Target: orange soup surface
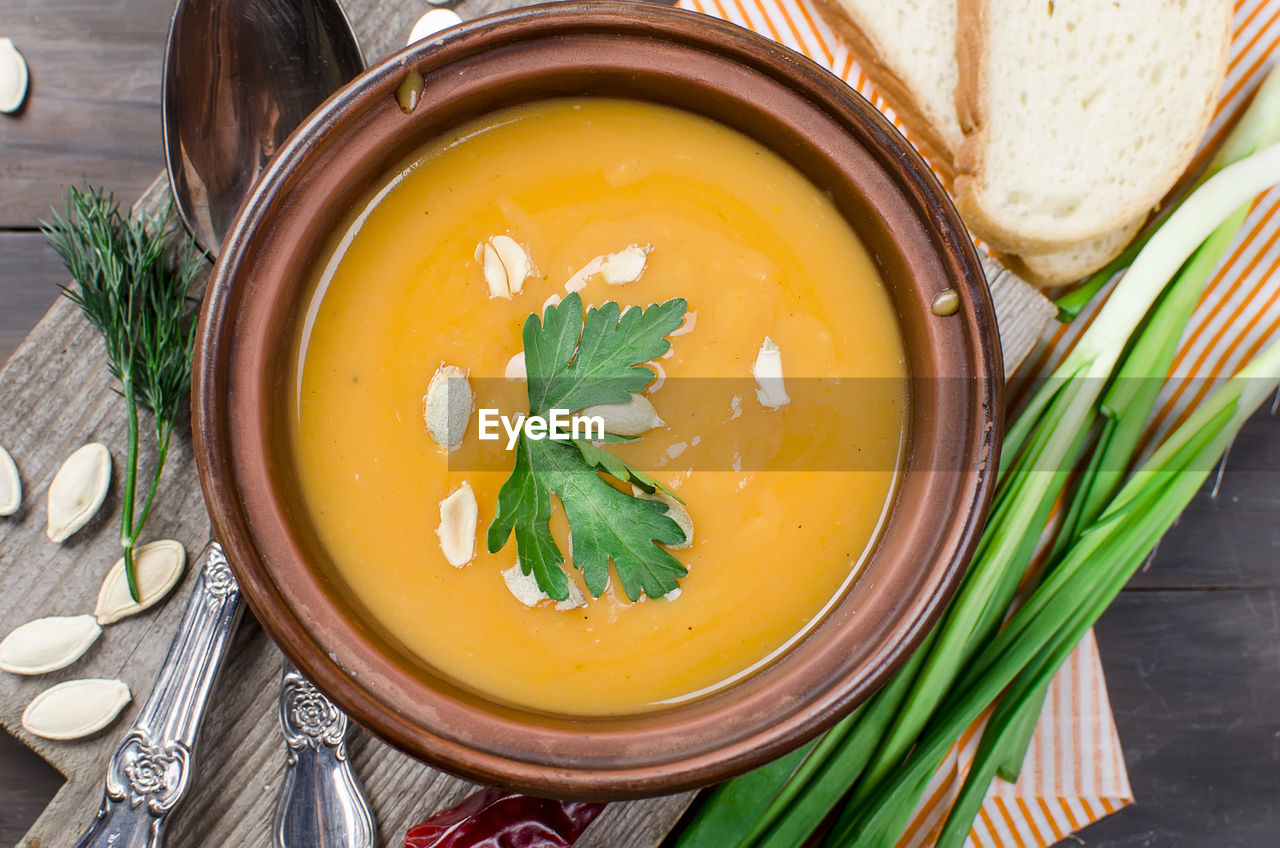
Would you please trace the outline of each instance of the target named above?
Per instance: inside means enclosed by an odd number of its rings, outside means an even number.
[[[537,102],[484,117],[432,142],[378,185],[336,230],[318,267],[310,303],[294,344],[293,379],[283,403],[302,501],[344,584],[382,629],[429,667],[486,698],[550,713],[591,716],[635,713],[710,693],[761,668],[807,632],[855,577],[890,503],[909,426],[906,364],[896,317],[872,259],[829,198],[782,158],[737,132],[699,116],[650,103],[583,98]],[[671,487],[684,502],[694,527],[692,548],[672,552],[689,569],[674,596],[628,600],[615,573],[605,593],[572,610],[518,601],[502,575],[516,562],[515,539],[491,554],[484,538],[510,465],[504,438],[494,448],[506,466],[470,462],[479,426],[473,413],[460,451],[446,452],[424,425],[424,395],[443,363],[467,370],[480,409],[502,392],[509,363],[522,349],[522,326],[585,265],[633,245],[651,246],[638,280],[617,285],[589,273],[580,294],[588,306],[616,300],[625,309],[684,297],[689,311],[646,394],[665,423],[631,444],[604,446]],[[441,502],[465,482],[474,490],[479,515],[474,558],[462,568],[449,565],[437,534]],[[525,248],[533,268],[517,295],[493,298],[476,247],[502,234]],[[767,337],[779,350],[788,402],[771,409],[757,396],[753,368]],[[569,554],[568,523],[557,503],[550,523],[561,550]],[[564,568],[580,588],[586,587],[570,559]]]

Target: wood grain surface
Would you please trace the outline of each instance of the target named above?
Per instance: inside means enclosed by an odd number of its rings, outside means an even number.
[[[1262,412],[1249,423],[1234,449],[1218,498],[1201,493],[1147,568],[1104,617],[1097,632],[1137,804],[1088,828],[1068,843],[1128,848],[1201,845],[1228,848],[1273,845],[1280,830],[1280,571],[1280,419]],[[0,0],[0,35],[12,36],[32,67],[32,100],[18,117],[0,116],[0,363],[5,360],[53,301],[66,274],[33,227],[63,185],[89,180],[130,199],[146,188],[163,164],[159,131],[160,62],[172,0]],[[212,729],[203,740],[200,784],[171,845],[192,845],[178,837],[199,825],[228,827],[228,844],[264,845],[283,748],[274,734],[274,649],[246,617],[228,674],[244,673],[258,657],[260,698],[217,706],[232,734],[261,733],[261,744],[241,749]],[[60,774],[6,734],[0,733],[0,845],[17,843],[62,783]],[[393,808],[421,817],[458,787],[414,762],[406,761],[377,776],[380,799],[380,815]],[[13,594],[32,596],[31,604],[52,603],[35,558],[6,535],[8,524],[0,518],[0,631],[15,627]],[[370,58],[398,44],[426,2],[345,0]],[[47,397],[75,378],[74,359],[63,347],[84,342],[66,314],[51,329],[50,371],[28,371],[22,396]],[[160,621],[174,625],[182,603],[176,599],[159,612],[105,637],[87,662],[121,661],[149,633],[167,645]],[[74,563],[67,580],[87,599],[115,553],[113,545],[76,537],[63,552]],[[186,527],[175,509],[189,508],[173,492],[191,484],[190,467],[178,472],[176,463],[166,476],[166,500],[151,529],[157,534]],[[91,419],[68,403],[42,419],[67,451],[84,440]],[[258,820],[237,828],[214,801],[237,787],[260,796]],[[44,515],[37,488],[52,466],[28,471],[27,457],[19,456],[28,489],[21,524],[39,532]],[[629,811],[614,809],[598,826],[613,848],[647,843],[631,840]],[[0,390],[0,442],[12,447],[11,428],[20,425],[7,388]],[[379,744],[355,732],[356,769],[371,787],[368,764]],[[150,677],[127,667],[125,676],[141,700],[150,684]],[[91,792],[83,809],[69,820],[82,822],[97,805]],[[110,542],[111,528],[102,524],[88,531]],[[384,817],[386,845],[399,844]],[[464,17],[479,13],[481,3],[463,5]],[[102,736],[115,740],[124,724],[118,722]],[[652,841],[657,835],[640,827],[635,837]],[[198,534],[182,539],[195,554]],[[91,378],[100,391],[106,385],[100,372]]]

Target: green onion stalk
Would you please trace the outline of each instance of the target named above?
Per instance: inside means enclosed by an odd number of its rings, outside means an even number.
[[[946,695],[939,710],[910,753],[862,804],[846,806],[824,845],[893,846],[918,802],[923,788],[960,736],[999,697],[1001,709],[1016,711],[1022,701],[1039,692],[1136,571],[1201,487],[1235,434],[1280,383],[1280,343],[1274,343],[1201,405],[1127,481],[1094,523],[1071,544],[1058,565],[1031,594],[994,639],[984,646]],[[962,845],[974,819],[960,814],[958,804],[945,825],[938,845]],[[1000,744],[983,739],[974,767],[987,773],[983,763]]]
[[[961,588],[927,642],[884,688],[826,736],[791,770],[780,791],[759,794],[753,806],[760,812],[730,840],[708,823],[716,813],[714,795],[676,843],[682,848],[713,845],[788,848],[801,845],[837,805],[844,804],[833,845],[839,845],[839,833],[856,833],[867,844],[896,840],[914,804],[907,805],[933,773],[921,774],[920,745],[957,689],[958,682],[981,658],[998,634],[1037,550],[1042,531],[1088,445],[1097,444],[1109,463],[1131,452],[1141,431],[1097,432],[1109,412],[1125,423],[1141,415],[1144,424],[1154,397],[1104,394],[1116,369],[1145,388],[1166,376],[1171,347],[1155,343],[1183,324],[1207,276],[1209,253],[1187,265],[1197,271],[1175,276],[1197,247],[1251,198],[1280,179],[1280,145],[1230,165],[1205,182],[1151,238],[1074,349],[1009,428],[1001,461],[1000,482],[987,524]],[[1019,668],[1019,693],[992,718],[1003,732],[989,741],[975,781],[992,768],[1012,773],[1020,763],[1050,675],[1041,666],[1057,655],[1047,648],[1038,665]],[[1076,525],[1067,532],[1071,552],[1106,514],[1095,505],[1111,503],[1111,466],[1088,464],[1084,491],[1090,505],[1068,514]],[[1132,348],[1128,341],[1156,301],[1161,302]],[[890,804],[871,820],[861,813],[874,803]],[[1010,681],[1006,681],[982,704],[984,709]],[[1098,552],[1104,558],[1124,553],[1109,549]]]

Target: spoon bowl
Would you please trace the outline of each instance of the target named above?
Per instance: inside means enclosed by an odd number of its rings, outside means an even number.
[[[364,70],[363,57],[345,15],[336,0],[179,0],[175,10],[166,51],[162,100],[165,152],[172,191],[182,218],[203,249],[216,257],[225,234],[266,164],[297,126],[333,93]]]

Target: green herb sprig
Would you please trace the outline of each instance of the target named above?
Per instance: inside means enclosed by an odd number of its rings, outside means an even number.
[[[41,228],[76,283],[61,288],[66,297],[79,306],[86,318],[102,335],[111,374],[121,383],[117,390],[125,400],[128,429],[121,534],[126,576],[131,597],[139,599],[133,554],[155,500],[175,423],[190,386],[195,322],[187,321],[187,292],[201,266],[202,257],[193,240],[162,222],[169,216],[154,220],[124,215],[113,195],[100,188],[69,189],[61,210],[53,208],[50,221],[41,221]],[[155,471],[139,510],[137,500],[140,406],[152,414],[156,454]]]
[[[666,514],[666,505],[634,496],[610,484],[601,473],[651,492],[662,484],[606,451],[586,441],[531,440],[522,434],[517,444],[514,470],[499,492],[496,515],[487,532],[488,551],[497,553],[514,533],[521,570],[534,575],[542,592],[557,600],[568,599],[567,576],[559,566],[565,561],[549,529],[553,493],[564,507],[572,532],[574,566],[582,570],[588,590],[597,598],[606,590],[611,560],[629,599],[660,597],[677,588],[677,579],[688,573],[678,559],[662,546],[684,542],[684,531]],[[666,336],[681,325],[688,305],[682,298],[623,312],[615,301],[584,311],[579,293],[573,293],[556,306],[547,307],[542,318],[531,314],[523,327],[530,415],[545,415],[552,410],[574,411],[599,404],[623,403],[654,380],[654,372],[642,364],[665,354],[671,346]]]

